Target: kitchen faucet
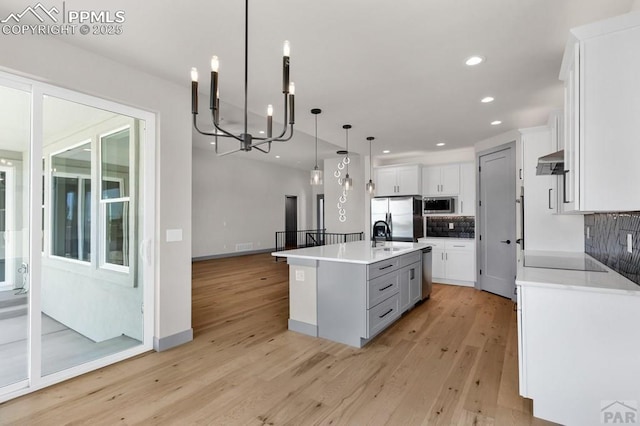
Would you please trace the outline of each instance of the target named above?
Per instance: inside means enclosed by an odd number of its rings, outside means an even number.
[[[384,233],[385,241],[391,241],[391,230],[389,224],[385,221],[381,220],[377,220],[373,225],[372,230],[371,241],[372,239],[372,247],[376,247],[377,241],[376,229],[379,225],[384,227]]]

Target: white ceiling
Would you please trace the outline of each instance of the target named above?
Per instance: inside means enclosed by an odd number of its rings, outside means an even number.
[[[322,108],[320,139],[344,147],[343,123],[354,125],[350,135],[351,148],[362,153],[369,149],[364,137],[375,136],[374,156],[389,148],[393,153],[463,148],[508,130],[544,124],[551,109],[562,107],[562,87],[557,78],[569,28],[627,12],[632,8],[633,0],[450,0],[394,1],[388,0],[250,1],[249,110],[263,117],[267,103],[275,104],[275,120],[281,113],[281,48],[283,39],[291,42],[291,76],[296,85],[297,130],[313,135],[312,107]],[[208,62],[213,53],[220,58],[220,95],[226,105],[242,106],[243,38],[244,1],[234,0],[133,2],[125,0],[66,0],[67,9],[125,10],[124,34],[117,36],[80,36],[58,38],[181,84],[189,91],[189,68],[197,66],[201,76],[208,75]],[[312,138],[302,137],[304,143],[281,145],[283,160],[303,169],[313,163]],[[3,0],[0,13],[24,8],[24,0]],[[486,57],[485,63],[470,69],[463,61],[473,53]],[[236,109],[228,108],[222,114],[228,122],[239,121]],[[333,155],[331,144],[322,146],[321,156]],[[481,97],[494,96],[494,103],[481,104]],[[202,94],[208,90],[208,78],[201,79]],[[276,162],[273,154],[253,157]],[[503,120],[501,126],[490,126],[492,120]],[[439,141],[447,143],[442,149],[435,146]],[[262,119],[251,126],[262,126]],[[210,146],[201,137],[202,146]]]

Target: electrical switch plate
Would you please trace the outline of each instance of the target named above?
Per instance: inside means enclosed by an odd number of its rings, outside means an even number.
[[[182,241],[183,237],[182,233],[182,229],[167,229],[166,232],[166,241],[169,242],[173,242]]]
[[[296,270],[295,273],[295,277],[296,281],[304,281],[305,279],[305,275],[304,270]]]
[[[454,223],[451,223],[450,221],[449,225],[449,229],[452,230],[454,229]]]
[[[631,233],[627,234],[627,252],[632,253],[633,253],[633,246],[632,248],[633,242],[632,244],[633,238]]]

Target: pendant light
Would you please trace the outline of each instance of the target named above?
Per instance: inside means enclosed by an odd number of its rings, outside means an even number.
[[[371,196],[374,195],[375,189],[375,185],[373,181],[372,180],[372,165],[371,146],[372,142],[375,138],[371,136],[366,138],[369,142],[370,153],[369,157],[370,167],[370,179],[368,183],[366,185],[366,189]]]
[[[318,115],[322,112],[320,108],[311,109],[311,113],[315,115],[315,165],[311,173],[311,177],[310,181],[311,185],[318,186],[323,184],[323,172],[318,166],[318,130],[317,125]]]
[[[345,130],[346,134],[346,155],[344,163],[346,164],[346,175],[343,181],[343,185],[345,190],[351,190],[353,187],[353,181],[351,177],[350,179],[349,172],[349,164],[350,162],[348,146],[348,130],[353,127],[349,124],[342,125]]]

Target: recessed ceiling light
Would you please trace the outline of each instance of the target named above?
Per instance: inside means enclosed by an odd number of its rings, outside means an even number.
[[[210,142],[211,145],[215,145],[217,143],[215,142]]]
[[[470,57],[465,61],[465,64],[469,66],[473,66],[477,65],[481,63],[485,60],[484,58],[480,56],[475,55]]]
[[[264,134],[265,132],[266,131],[261,131],[263,130],[259,131],[259,134]]]
[[[494,120],[496,121],[492,121],[490,124],[495,126],[496,125],[502,124],[502,121],[498,120]]]
[[[278,155],[276,155],[275,158],[278,159],[281,157]]]
[[[390,150],[383,150],[383,153],[386,154],[390,153]]]
[[[437,143],[436,146],[443,146],[446,144],[443,142],[439,142],[441,143]]]
[[[481,99],[482,104],[483,103],[489,103],[494,101],[494,98],[490,96],[488,96]]]

